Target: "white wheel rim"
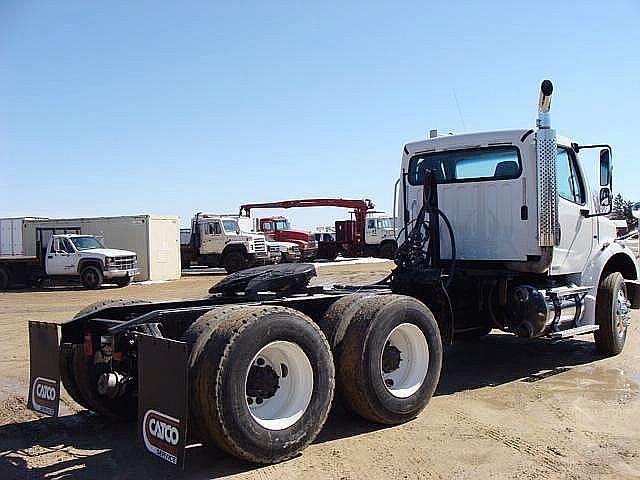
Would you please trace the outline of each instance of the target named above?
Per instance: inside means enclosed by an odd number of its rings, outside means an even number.
[[[313,371],[310,361],[305,353],[297,344],[286,341],[274,341],[263,347],[254,357],[247,370],[245,381],[245,401],[249,411],[254,420],[263,427],[270,430],[283,430],[295,424],[304,414],[310,402],[313,390]],[[278,386],[274,393],[267,398],[261,398],[257,396],[249,396],[252,391],[247,389],[252,367],[271,369],[268,373],[275,372]]]
[[[422,385],[427,374],[429,361],[429,349],[425,335],[419,327],[410,323],[402,323],[394,328],[387,337],[385,341],[385,346],[380,357],[380,372],[386,388],[392,395],[398,398],[406,398],[417,392]],[[399,364],[396,360],[399,351]]]

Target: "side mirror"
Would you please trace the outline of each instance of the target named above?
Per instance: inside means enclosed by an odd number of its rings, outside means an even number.
[[[607,208],[607,211],[601,213],[610,213],[612,209],[612,205],[611,192],[608,187],[605,187],[600,189],[600,205],[602,210],[602,206],[603,207]]]
[[[609,186],[611,183],[611,156],[609,148],[600,150],[600,186],[605,187]],[[601,194],[602,196],[602,189]]]

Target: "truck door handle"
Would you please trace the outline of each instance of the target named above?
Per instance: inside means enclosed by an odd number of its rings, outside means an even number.
[[[48,255],[47,257],[48,259],[52,259],[54,257],[52,255]]]

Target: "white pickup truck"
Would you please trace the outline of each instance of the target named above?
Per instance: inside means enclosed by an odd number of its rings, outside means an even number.
[[[76,234],[59,234],[50,236],[45,247],[37,251],[37,256],[14,255],[0,256],[0,291],[14,284],[21,283],[40,285],[46,280],[78,280],[88,289],[98,289],[105,280],[116,284],[121,287],[127,286],[139,272],[136,253],[129,251],[105,248],[95,236]]]

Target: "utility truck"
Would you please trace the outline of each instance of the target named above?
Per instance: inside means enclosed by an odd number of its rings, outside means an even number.
[[[1,237],[10,237],[11,241],[3,242],[3,250],[0,254],[0,291],[17,284],[40,286],[46,281],[61,282],[81,282],[86,288],[93,289],[99,288],[104,282],[116,284],[121,287],[127,286],[140,271],[137,264],[137,256],[135,252],[104,247],[95,236],[80,234],[79,229],[65,229],[57,234],[57,229],[36,229],[35,255],[25,255],[22,243],[23,219],[1,219],[2,228]]]
[[[212,267],[224,267],[227,272],[231,273],[254,266],[273,263],[273,258],[270,254],[264,235],[248,231],[242,229],[237,216],[209,214],[199,212],[192,219],[190,233],[181,232],[181,261],[183,268],[188,268],[192,262]],[[278,249],[277,258],[280,254]]]
[[[245,204],[240,207],[240,215],[249,217],[252,209],[261,208],[275,208],[338,207],[353,209],[353,219],[335,221],[335,239],[315,241],[315,234],[291,229],[289,223],[285,217],[274,217],[262,218],[257,221],[259,230],[278,240],[291,241],[298,243],[303,253],[303,259],[312,258],[310,251],[313,243],[312,253],[320,258],[333,259],[340,253],[351,256],[375,256],[385,258],[393,258],[397,247],[396,238],[396,233],[392,218],[381,212],[373,211],[374,205],[369,199],[359,199],[325,198],[321,199],[302,199],[263,203]]]
[[[270,238],[278,242],[283,242],[294,243],[298,247],[302,260],[308,260],[315,258],[318,252],[317,243],[313,235],[309,232],[298,229],[293,229],[288,219],[282,216],[274,216],[272,217],[266,217],[255,219],[256,230],[263,233]],[[241,206],[240,217],[249,220],[250,210],[261,204],[251,204]]]
[[[58,414],[59,377],[70,395],[83,406],[103,415],[138,418],[140,435],[147,450],[172,463],[184,465],[186,443],[193,441],[216,447],[250,462],[271,463],[291,458],[312,442],[325,423],[336,389],[339,401],[351,412],[377,424],[397,425],[415,418],[426,407],[439,381],[444,344],[484,335],[494,327],[533,341],[538,337],[565,338],[593,332],[597,350],[604,355],[617,355],[625,344],[631,309],[640,307],[639,268],[635,257],[615,239],[615,230],[605,215],[611,207],[611,148],[607,145],[581,145],[557,135],[550,125],[551,82],[542,82],[537,128],[436,137],[404,145],[400,173],[400,243],[395,257],[396,269],[375,285],[312,287],[307,284],[315,272],[312,264],[295,264],[258,267],[230,275],[211,288],[209,297],[196,300],[154,302],[117,300],[90,305],[61,326],[61,343],[55,323],[31,322],[31,408],[52,415]],[[591,189],[579,154],[589,148],[600,148],[599,188]]]

